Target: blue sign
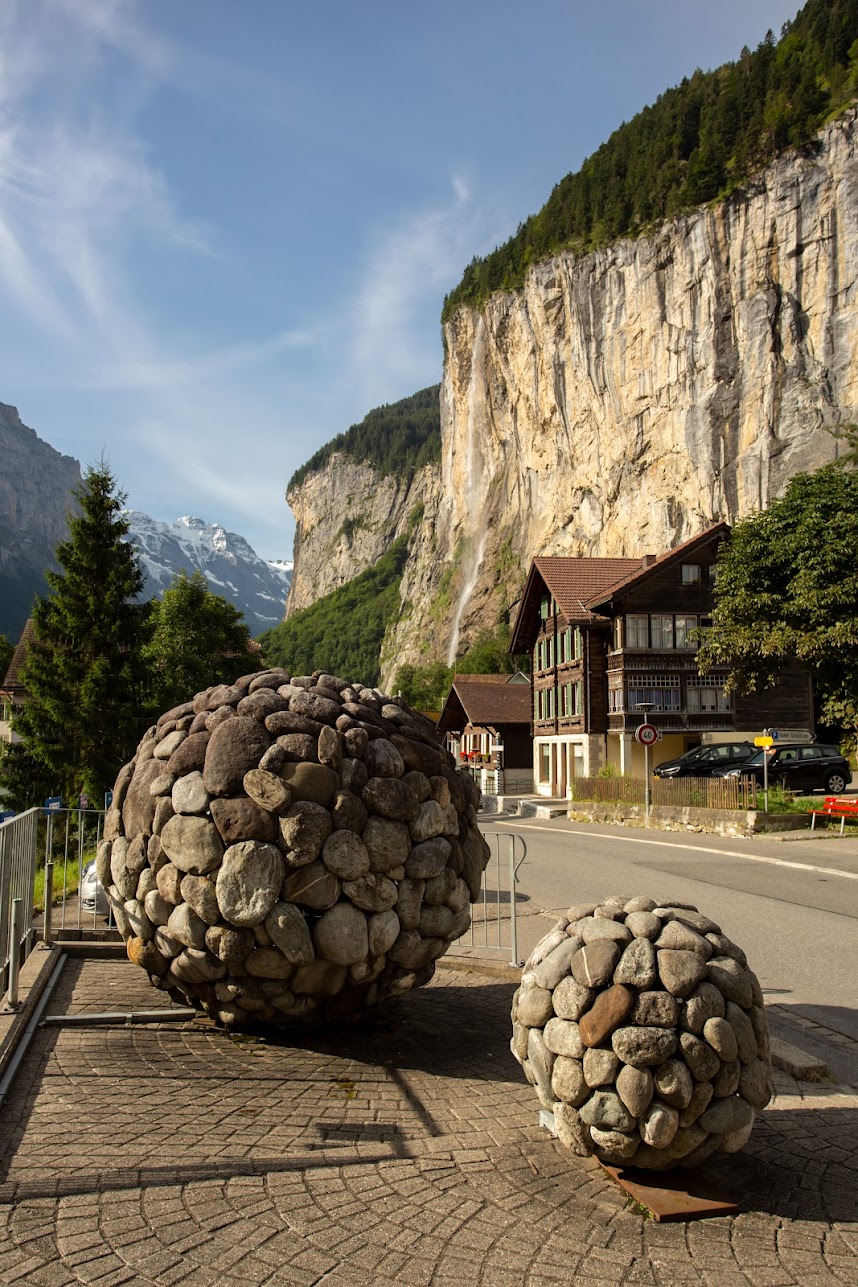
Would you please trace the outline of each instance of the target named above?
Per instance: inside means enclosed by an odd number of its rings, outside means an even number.
[[[104,804],[105,812],[112,805],[113,797],[113,790],[106,790],[104,797]]]
[[[16,816],[16,813],[13,811],[0,811],[0,824],[1,824],[12,818]]]
[[[44,806],[46,814],[51,812],[60,810],[62,807],[62,796],[54,796],[46,798]]]

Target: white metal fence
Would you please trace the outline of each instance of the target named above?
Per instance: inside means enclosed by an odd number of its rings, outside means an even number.
[[[39,809],[31,809],[0,824],[0,995],[5,995],[8,1009],[17,1007],[17,972],[32,943],[33,896],[38,846]]]
[[[519,965],[517,924],[516,891],[519,870],[527,855],[527,847],[523,836],[516,832],[493,833],[486,837],[492,852],[483,876],[481,898],[472,908],[472,928],[457,942],[470,948],[498,952],[507,955],[511,964]]]
[[[97,928],[96,907],[87,915],[77,895],[79,879],[95,851],[103,829],[104,813],[98,810],[32,808],[0,823],[0,997],[5,997],[5,1009],[17,1008],[17,972],[31,949],[39,932],[48,942],[54,931],[81,930],[90,924]],[[42,889],[42,898],[35,898],[37,883]],[[43,914],[36,908],[36,902],[42,902]]]

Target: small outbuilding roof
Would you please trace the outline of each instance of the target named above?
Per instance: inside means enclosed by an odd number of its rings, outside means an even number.
[[[439,733],[460,729],[466,725],[485,727],[514,724],[529,726],[531,719],[531,682],[520,672],[514,675],[483,675],[473,674],[455,675],[437,725]]]

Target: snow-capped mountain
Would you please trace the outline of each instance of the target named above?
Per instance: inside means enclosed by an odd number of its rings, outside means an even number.
[[[203,573],[212,591],[233,603],[243,614],[251,634],[256,635],[281,621],[292,575],[292,563],[287,561],[264,561],[242,536],[225,530],[221,525],[190,516],[182,517],[172,523],[162,522],[138,511],[129,510],[125,513],[130,526],[130,539],[137,549],[147,577],[144,597],[149,598],[161,593],[177,573],[184,569],[191,575],[196,569]]]

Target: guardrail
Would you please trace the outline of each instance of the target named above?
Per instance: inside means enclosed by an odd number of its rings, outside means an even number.
[[[85,866],[93,858],[102,833],[104,814],[99,810],[32,808],[0,823],[0,997],[4,997],[4,1010],[16,1009],[18,1005],[17,985],[19,968],[33,947],[38,931],[49,944],[55,931],[84,928],[84,912],[77,894],[77,886]],[[44,869],[44,919],[41,925],[34,904],[38,871]],[[97,910],[93,907],[92,926],[97,927]]]
[[[18,971],[32,944],[33,897],[38,847],[38,830],[41,811],[33,808],[0,824],[0,994],[5,996],[4,1011],[18,1009]]]
[[[471,947],[509,953],[509,964],[519,965],[515,890],[518,883],[518,872],[527,856],[527,846],[523,836],[514,831],[485,837],[494,851],[483,874],[482,897],[472,908],[471,928],[458,942]]]

